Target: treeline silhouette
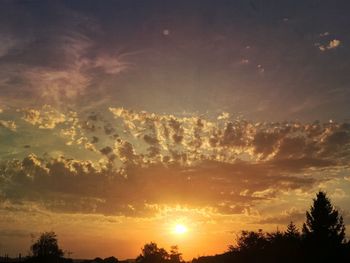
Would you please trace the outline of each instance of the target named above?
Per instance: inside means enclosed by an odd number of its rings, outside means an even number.
[[[227,252],[213,256],[206,256],[193,259],[191,263],[244,263],[267,262],[271,263],[278,262],[284,262],[288,263],[295,262],[315,262],[320,263],[337,262],[350,262],[350,243],[345,237],[345,227],[342,216],[338,212],[331,203],[325,192],[320,191],[317,194],[309,211],[306,212],[306,220],[300,232],[293,222],[289,223],[285,231],[265,232],[261,230],[255,231],[242,231],[236,240],[236,244],[229,247]],[[64,252],[58,247],[57,237],[54,232],[44,232],[31,247],[31,256],[26,257],[23,261],[30,263],[69,263],[74,262],[72,259],[64,258]],[[136,263],[180,263],[184,262],[177,246],[173,246],[169,252],[163,248],[159,248],[156,243],[151,242],[144,245],[139,256],[135,259]],[[113,257],[103,259],[99,258],[92,260],[79,261],[85,263],[115,263],[119,262],[117,258]]]
[[[315,262],[319,263],[344,262],[350,262],[350,242],[345,239],[345,227],[342,216],[339,213],[333,206],[331,202],[324,192],[320,191],[314,200],[310,210],[306,212],[306,221],[303,225],[301,233],[297,228],[292,221],[287,227],[287,230],[283,232],[279,231],[272,232],[254,231],[242,231],[240,236],[238,237],[236,245],[229,246],[229,251],[223,254],[214,256],[202,257],[192,260],[192,263],[222,263],[231,262],[244,263],[267,262],[271,263],[280,262],[299,262]]]

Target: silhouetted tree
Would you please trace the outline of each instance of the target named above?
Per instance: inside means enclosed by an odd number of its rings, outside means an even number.
[[[293,222],[292,220],[287,226],[287,230],[285,232],[285,236],[292,239],[298,239],[300,238],[300,234],[299,231],[296,226]]]
[[[302,233],[304,239],[305,249],[308,258],[312,258],[321,262],[328,262],[329,260],[333,261],[341,255],[343,246],[345,243],[345,227],[342,216],[339,213],[334,207],[329,199],[324,192],[320,191],[313,201],[313,205],[311,206],[310,211],[306,212],[306,222],[303,226]]]
[[[313,205],[310,210],[310,212],[306,212],[306,222],[303,226],[303,234],[304,236],[324,242],[326,241],[330,242],[334,245],[338,245],[342,244],[345,240],[345,227],[342,216],[340,216],[338,211],[334,208],[329,199],[324,192],[320,191],[317,195],[317,197],[314,201]]]
[[[104,259],[103,259],[99,257],[94,258],[96,259],[90,260],[85,260],[80,263],[115,263],[119,262],[118,259],[112,256],[110,257],[108,257]]]
[[[60,260],[63,256],[63,251],[59,248],[56,234],[53,232],[45,232],[41,234],[41,235],[38,239],[31,247],[31,251],[33,255],[34,262],[59,262]]]
[[[136,262],[141,263],[179,263],[183,262],[182,259],[181,255],[182,255],[179,251],[177,246],[172,246],[169,254],[164,248],[158,248],[157,244],[153,242],[144,245],[142,249],[142,254],[137,257]]]
[[[93,263],[103,263],[104,260],[102,258],[98,257],[96,257],[93,261]]]
[[[118,259],[112,256],[111,257],[105,258],[103,261],[103,263],[117,263],[118,261]]]
[[[266,246],[267,242],[267,241],[266,237],[264,233],[260,228],[258,232],[252,231],[242,231],[240,236],[238,237],[236,246],[229,246],[229,250],[234,251],[256,250],[261,250]]]
[[[137,257],[136,262],[143,263],[161,263],[166,261],[169,259],[169,255],[166,250],[162,248],[158,248],[157,244],[153,242],[143,245],[145,246],[142,249],[142,254]]]
[[[237,239],[237,246],[229,246],[229,251],[237,258],[238,262],[259,262],[263,256],[264,251],[268,243],[268,239],[266,235],[260,228],[258,232],[252,231],[242,231],[241,234]]]
[[[252,231],[242,231],[240,235],[237,239],[237,244],[229,247],[229,251],[223,254],[213,256],[201,257],[193,260],[192,263],[229,263],[233,262],[238,263],[260,263],[264,262],[275,263],[296,263],[306,263],[314,262],[321,263],[332,262],[341,263],[350,262],[350,242],[346,242],[345,237],[345,228],[343,220],[338,211],[334,208],[324,192],[319,192],[309,212],[306,213],[306,221],[301,234],[294,223],[290,222],[287,226],[286,231],[282,232],[278,230],[274,232]]]
[[[180,252],[179,254],[178,247],[179,246],[174,245],[176,246],[172,246],[170,251],[169,260],[172,263],[178,263],[182,262],[182,257]]]

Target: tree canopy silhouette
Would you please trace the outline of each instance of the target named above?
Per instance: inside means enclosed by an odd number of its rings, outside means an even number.
[[[157,244],[153,242],[152,242],[145,244],[143,248],[142,249],[142,253],[137,257],[136,262],[141,263],[166,263],[164,262],[171,263],[178,263],[182,262],[181,253],[178,252],[178,247],[176,246],[172,246],[171,249],[170,254],[163,248],[158,248]]]
[[[169,261],[172,263],[177,263],[182,262],[182,255],[179,251],[178,246],[174,245],[175,246],[171,246],[171,248],[169,256]]]
[[[265,235],[261,229],[260,228],[258,232],[252,231],[247,231],[243,230],[237,240],[237,245],[235,246],[229,246],[229,250],[234,251],[238,251],[243,252],[248,250],[257,252],[258,251],[264,249],[267,243],[267,239]]]
[[[31,251],[33,255],[33,258],[35,262],[58,262],[63,256],[63,251],[59,248],[56,234],[53,232],[44,232],[31,247]]]

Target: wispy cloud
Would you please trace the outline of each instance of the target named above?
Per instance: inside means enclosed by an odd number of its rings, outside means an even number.
[[[62,20],[58,18],[56,22],[47,26],[52,30],[47,30],[45,34],[26,35],[22,36],[18,34],[15,37],[0,29],[0,57],[5,58],[0,62],[1,74],[0,72],[2,90],[1,99],[9,98],[13,101],[21,99],[18,95],[18,90],[27,97],[23,104],[32,105],[31,101],[35,100],[42,104],[53,104],[61,107],[75,104],[79,98],[87,94],[91,84],[98,85],[102,78],[107,78],[120,74],[128,69],[129,65],[122,54],[110,49],[101,49],[98,39],[90,37],[91,33],[96,31],[98,27],[98,22],[86,16],[68,9],[59,4],[55,7],[60,10],[63,15],[68,15],[68,19]],[[80,21],[87,25],[86,27],[77,27],[65,25],[70,23],[74,25]],[[22,58],[21,63],[17,63],[18,57]],[[53,17],[59,15],[55,13]]]

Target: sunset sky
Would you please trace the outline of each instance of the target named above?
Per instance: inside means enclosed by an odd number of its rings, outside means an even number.
[[[73,252],[73,258],[89,258],[115,256],[120,259],[135,258],[144,244],[153,240],[166,249],[177,244],[185,259],[224,252],[242,229],[283,230],[292,219],[300,229],[317,190],[324,190],[341,211],[350,231],[350,2],[346,0],[129,0],[18,1],[2,0],[0,4],[0,254],[27,254],[31,243],[44,231],[55,231],[62,249]]]

